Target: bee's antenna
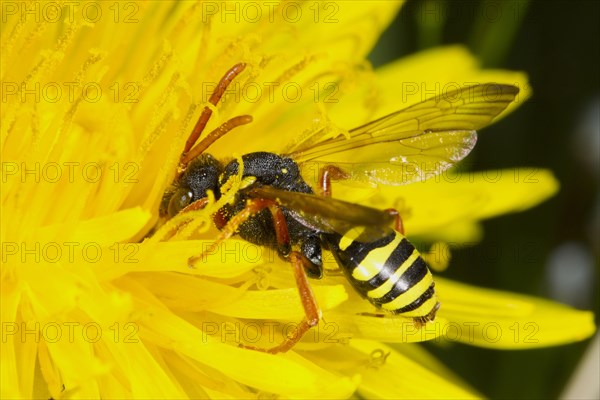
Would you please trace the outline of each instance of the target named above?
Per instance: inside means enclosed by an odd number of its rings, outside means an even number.
[[[212,114],[212,108],[205,106],[192,132],[187,140],[179,161],[178,176],[185,171],[188,163],[194,158],[200,154],[211,144],[230,130],[237,126],[249,123],[253,119],[249,116],[244,116],[233,118],[222,125],[209,134],[196,148],[203,145],[199,150],[195,150],[191,153],[189,153],[205,128]],[[209,99],[209,103],[215,107],[222,97],[230,83],[245,69],[246,63],[238,63],[229,69],[221,79]],[[209,136],[213,139],[209,141]]]
[[[202,153],[213,143],[228,132],[238,126],[244,125],[252,122],[253,120],[252,116],[248,115],[242,115],[230,119],[212,131],[205,137],[190,151],[184,156],[180,162],[180,166],[182,162],[186,165],[192,160]]]

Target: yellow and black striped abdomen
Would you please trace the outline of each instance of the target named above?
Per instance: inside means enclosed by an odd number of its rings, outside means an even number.
[[[328,237],[329,246],[337,261],[356,290],[378,308],[391,313],[413,318],[421,322],[432,321],[439,306],[434,287],[434,282],[431,274],[420,254],[404,236],[395,231],[381,239],[371,242],[362,242],[353,239],[360,235],[360,231],[353,230],[342,236]]]

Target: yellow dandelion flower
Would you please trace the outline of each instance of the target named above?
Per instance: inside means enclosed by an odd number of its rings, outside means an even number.
[[[424,100],[434,93],[485,82],[515,85],[522,90],[503,116],[530,96],[523,73],[481,70],[468,52],[459,46],[433,50],[373,71],[364,58],[402,3],[387,1],[355,2],[3,2],[0,73],[2,81],[1,142],[2,149],[1,392],[2,398],[346,398],[354,396],[389,398],[479,397],[478,393],[413,342],[448,340],[495,348],[527,348],[568,343],[589,337],[595,330],[591,314],[527,296],[482,289],[434,277],[442,306],[435,321],[422,326],[409,318],[382,318],[352,290],[348,281],[332,272],[312,284],[323,318],[292,350],[275,356],[238,346],[268,347],[281,342],[304,316],[291,268],[273,252],[235,237],[225,241],[215,252],[210,246],[217,234],[210,216],[249,183],[233,175],[219,199],[212,193],[205,208],[175,217],[151,236],[163,192],[172,181],[183,144],[204,106],[213,111],[206,133],[235,116],[250,115],[253,120],[211,145],[210,153],[220,160],[235,159],[254,151],[281,152],[304,133],[322,131],[330,135],[347,134],[346,130]],[[334,197],[378,208],[396,207],[405,218],[408,235],[439,243],[423,256],[438,270],[447,266],[447,242],[464,243],[478,238],[480,219],[533,206],[557,191],[558,184],[549,171],[539,171],[529,186],[511,177],[532,175],[529,169],[494,172],[494,187],[488,185],[490,174],[447,173],[418,185],[366,187],[353,182],[335,181]],[[234,80],[216,107],[208,100],[222,74],[240,61],[249,67]],[[187,259],[207,253],[192,269]],[[328,271],[336,264],[325,259]],[[317,175],[305,177],[312,185]],[[441,198],[448,207],[436,207]]]

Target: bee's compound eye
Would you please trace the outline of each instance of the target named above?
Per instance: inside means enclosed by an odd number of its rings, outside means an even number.
[[[193,196],[192,192],[186,189],[180,188],[175,191],[172,196],[169,202],[168,213],[169,217],[172,217],[179,213],[181,210],[190,204]]]

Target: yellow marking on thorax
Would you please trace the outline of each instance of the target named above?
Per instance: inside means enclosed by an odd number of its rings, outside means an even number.
[[[408,258],[393,275],[389,278],[380,286],[372,290],[367,293],[368,297],[373,298],[378,298],[382,297],[388,293],[393,288],[396,283],[400,278],[414,262],[418,259],[419,255],[418,251],[415,249],[411,255]]]
[[[356,239],[364,232],[366,228],[364,226],[362,227],[356,227],[348,231],[341,239],[339,243],[339,246],[340,250],[345,251],[354,241]]]
[[[352,272],[352,277],[359,281],[368,281],[377,275],[381,270],[385,262],[391,253],[390,249],[394,249],[398,246],[402,239],[402,235],[396,235],[395,239],[385,246],[372,250],[359,265]]]

